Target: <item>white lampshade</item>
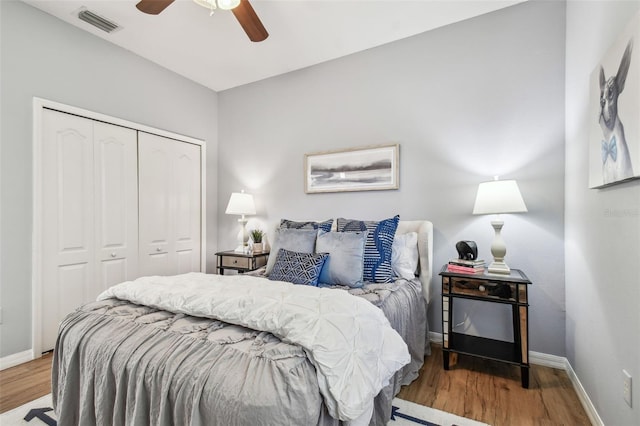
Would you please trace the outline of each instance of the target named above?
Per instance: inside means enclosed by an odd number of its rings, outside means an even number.
[[[473,211],[473,215],[484,214],[491,214],[512,213],[527,212],[527,209],[517,184],[516,180],[493,180],[495,181],[484,182],[479,185]]]
[[[236,7],[240,4],[240,0],[218,0],[217,3],[219,8],[223,10],[230,10]]]
[[[473,215],[486,214],[517,213],[523,212],[527,212],[527,209],[517,184],[515,180],[493,180],[495,181],[484,182],[479,185],[473,211]],[[501,232],[504,222],[498,219],[492,220],[491,224],[494,229],[495,235],[491,247],[491,252],[494,259],[487,269],[488,273],[495,274],[507,275],[511,272],[509,267],[504,261],[506,254],[506,246],[501,236]]]
[[[232,193],[225,212],[226,214],[247,215],[252,215],[256,214],[256,212],[253,195],[242,192],[240,193]]]

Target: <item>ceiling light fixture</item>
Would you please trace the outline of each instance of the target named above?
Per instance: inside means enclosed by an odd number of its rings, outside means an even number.
[[[241,0],[194,0],[195,3],[201,6],[210,10],[210,15],[212,15],[217,8],[224,10],[229,10],[233,9],[239,5]]]

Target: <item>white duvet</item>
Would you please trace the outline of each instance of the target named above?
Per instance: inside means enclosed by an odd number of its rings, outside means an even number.
[[[114,286],[99,295],[98,301],[113,297],[174,312],[217,319],[257,330],[270,332],[287,342],[297,344],[304,348],[316,369],[320,391],[331,416],[343,420],[362,419],[372,407],[372,400],[388,382],[395,372],[411,360],[405,342],[391,326],[381,310],[370,303],[345,291],[318,288],[240,275],[226,276],[190,273],[171,277],[145,277]]]

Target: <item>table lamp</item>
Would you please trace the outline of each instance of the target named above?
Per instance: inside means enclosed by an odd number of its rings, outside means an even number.
[[[247,194],[243,191],[239,193],[236,192],[232,193],[225,212],[227,214],[241,215],[241,218],[237,220],[241,225],[241,230],[238,235],[238,241],[239,245],[235,250],[235,252],[243,253],[247,251],[249,236],[246,229],[247,220],[244,215],[254,215],[256,212],[253,196],[251,194]]]
[[[491,248],[491,252],[493,256],[493,262],[488,266],[487,273],[507,275],[510,274],[510,269],[504,261],[506,253],[506,246],[501,235],[501,230],[504,224],[499,215],[503,213],[512,213],[527,212],[527,209],[515,180],[497,180],[497,177],[495,181],[484,182],[479,185],[473,211],[473,215],[482,214],[497,214],[496,220],[490,221],[495,231],[495,236]]]

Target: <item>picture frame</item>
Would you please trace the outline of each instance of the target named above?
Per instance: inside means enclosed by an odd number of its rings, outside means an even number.
[[[354,148],[342,150],[328,151],[305,154],[304,159],[304,183],[305,193],[319,193],[388,190],[394,190],[399,188],[399,144],[391,144]]]
[[[638,13],[622,31],[616,40],[607,51],[593,71],[590,78],[589,125],[589,189],[602,188],[627,181],[640,178],[640,13]]]

